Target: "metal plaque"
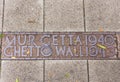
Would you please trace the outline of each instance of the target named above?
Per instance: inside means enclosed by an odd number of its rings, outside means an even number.
[[[3,33],[2,42],[2,52],[1,59],[26,59],[24,60],[32,59],[30,60],[39,59],[109,59],[115,59],[117,56],[117,40],[116,33],[110,32],[105,32],[101,33],[97,32],[60,32],[48,32],[38,33],[34,32],[28,33],[24,32],[20,33],[13,33],[7,32],[9,33]]]

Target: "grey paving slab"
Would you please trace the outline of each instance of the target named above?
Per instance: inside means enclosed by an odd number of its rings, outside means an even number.
[[[89,77],[90,81],[88,82],[120,82],[120,76],[119,78],[120,74],[120,61],[118,60],[89,60],[89,75],[90,79]]]
[[[45,65],[45,82],[88,82],[87,73],[87,61],[85,60],[66,60],[68,61],[64,60],[47,60],[45,63],[46,67]]]
[[[45,0],[45,30],[48,31],[84,31],[83,14],[83,0]]]
[[[120,24],[120,13],[119,15],[120,11],[120,0],[85,0],[85,10],[86,16],[85,14],[86,18],[85,16],[86,20],[86,30],[89,31],[98,31],[99,29],[103,29],[103,31],[120,31],[120,26],[119,28]]]
[[[3,9],[3,0],[0,0],[0,33],[2,30],[2,15],[3,11],[2,13]]]
[[[20,31],[24,31],[28,32],[31,31],[35,31],[39,32],[43,31],[43,0],[12,0],[5,0],[5,7],[4,24],[4,28],[3,30],[4,32],[9,31],[15,31],[13,32]],[[16,78],[18,78],[20,82],[43,82],[43,61],[10,61],[6,60],[8,61],[2,61],[1,80],[1,82],[15,82]]]
[[[0,32],[2,32],[2,20],[3,8],[3,0],[0,0]],[[1,54],[1,50],[2,46],[1,45],[1,37],[0,40],[0,54]],[[0,61],[0,74],[1,72],[1,60]],[[1,74],[0,76],[1,78]],[[1,56],[0,57],[1,59]],[[0,82],[1,82],[1,81],[0,80]]]
[[[28,31],[26,32],[32,31],[36,31],[38,32],[43,30],[43,0],[5,0],[5,8],[4,23],[4,29],[2,30],[7,31]]]
[[[2,82],[16,82],[16,78],[17,80],[18,78],[19,82],[43,82],[43,61],[2,61],[2,73],[1,78],[2,76],[1,81]]]

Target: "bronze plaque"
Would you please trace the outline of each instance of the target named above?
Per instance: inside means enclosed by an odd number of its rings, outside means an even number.
[[[12,33],[8,32],[10,33],[3,33],[4,37],[2,39],[2,52],[1,59],[22,59],[28,60],[44,59],[109,59],[115,59],[117,56],[117,44],[116,33],[106,32],[101,33],[97,32],[85,32],[87,33],[81,32],[47,32],[39,33],[33,32],[29,33],[23,32],[19,33]]]

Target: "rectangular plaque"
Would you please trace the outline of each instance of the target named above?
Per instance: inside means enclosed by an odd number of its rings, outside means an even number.
[[[33,32],[29,33],[23,32],[19,33],[13,33],[7,32],[9,33],[3,33],[2,42],[2,52],[1,59],[22,59],[26,59],[24,60],[31,59],[31,60],[38,59],[113,59],[117,58],[117,40],[116,33],[112,32],[105,32],[101,33],[97,32],[50,32],[52,33],[48,32],[39,33]]]

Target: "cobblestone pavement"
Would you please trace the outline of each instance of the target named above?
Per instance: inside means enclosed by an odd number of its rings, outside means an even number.
[[[15,32],[19,32],[23,31],[28,32],[51,32],[55,31],[60,32],[88,32],[97,31],[101,32],[102,31],[119,32],[120,30],[119,25],[120,27],[120,0],[0,0],[0,31],[3,32],[9,32],[7,31]],[[120,80],[119,75],[120,77],[120,61],[118,60],[37,60],[20,61],[18,60],[14,61],[6,60],[2,60],[1,65],[1,82],[18,82],[17,79],[20,82],[119,82]],[[118,36],[118,41],[120,41],[119,37]],[[120,57],[120,55],[117,56]]]

